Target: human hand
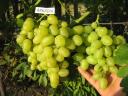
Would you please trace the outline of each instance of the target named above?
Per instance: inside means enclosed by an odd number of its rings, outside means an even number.
[[[101,96],[125,96],[125,95],[122,90],[122,87],[120,87],[121,78],[117,77],[115,74],[111,74],[108,78],[109,84],[107,88],[105,89],[100,89],[98,82],[99,81],[97,81],[92,78],[93,70],[92,71],[92,72],[82,70],[79,66],[78,69],[78,70],[81,75],[96,89],[99,93]]]

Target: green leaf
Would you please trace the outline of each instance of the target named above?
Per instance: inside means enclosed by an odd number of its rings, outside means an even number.
[[[31,70],[27,68],[25,68],[24,73],[26,76],[27,74],[27,77],[31,78],[32,76],[32,72],[33,74],[32,70]]]
[[[39,77],[39,76],[36,72],[35,70],[33,77],[32,78],[35,82]]]
[[[7,62],[6,60],[0,60],[0,65],[4,65],[8,63]]]
[[[128,67],[123,67],[119,69],[117,73],[118,76],[121,77],[126,77],[124,76],[128,75]]]
[[[41,85],[42,85],[46,87],[47,85],[47,79],[45,75],[41,74],[38,80],[40,86]]]
[[[123,78],[120,84],[121,87],[124,87],[124,90],[128,92],[128,76],[127,76]]]
[[[120,65],[124,64],[128,64],[128,44],[122,44],[124,45],[120,45],[120,47],[116,49],[114,53],[114,57],[115,63]]]

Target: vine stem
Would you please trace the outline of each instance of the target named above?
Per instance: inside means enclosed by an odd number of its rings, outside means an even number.
[[[46,16],[48,15],[44,14],[36,21],[39,22]]]
[[[99,23],[97,24],[104,25],[128,25],[128,22],[110,22],[106,23]],[[91,25],[91,23],[85,23],[87,24],[82,24],[85,25]]]
[[[79,18],[74,21],[77,23],[79,23],[85,19],[85,17],[86,17],[91,13],[88,11],[86,12]]]

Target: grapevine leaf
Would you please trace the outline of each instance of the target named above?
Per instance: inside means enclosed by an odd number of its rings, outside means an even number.
[[[124,87],[124,90],[128,92],[128,76],[127,76],[123,78],[120,84],[121,87]]]
[[[119,69],[117,73],[118,76],[121,77],[126,77],[124,76],[128,75],[128,67],[123,67]]]
[[[124,45],[119,45],[121,46],[117,49],[116,50],[114,53],[114,57],[115,63],[120,65],[124,64],[128,64],[128,44],[122,44]]]
[[[41,85],[42,85],[46,87],[47,85],[47,80],[46,76],[45,76],[42,74],[41,74],[38,80],[40,86]]]

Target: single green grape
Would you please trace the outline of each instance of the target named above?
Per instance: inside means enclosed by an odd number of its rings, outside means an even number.
[[[33,47],[33,52],[38,53],[42,53],[43,51],[43,49],[41,45],[37,45]]]
[[[103,48],[99,48],[101,49],[97,49],[94,55],[94,57],[98,59],[102,58],[104,53]]]
[[[98,36],[101,37],[105,36],[108,32],[108,29],[105,27],[97,27],[95,30]]]
[[[91,33],[93,30],[91,26],[89,25],[85,26],[84,27],[84,32],[89,33]]]
[[[108,65],[109,66],[114,66],[115,64],[113,57],[108,57],[107,59],[106,57],[106,62]]]
[[[69,62],[65,60],[61,63],[61,68],[68,68],[69,66]]]
[[[100,58],[96,61],[98,61],[98,65],[104,66],[106,64],[106,60],[103,56],[102,58]]]
[[[36,35],[33,39],[33,43],[36,44],[40,44],[40,43],[42,40],[42,36],[40,35]]]
[[[86,59],[82,59],[80,62],[80,66],[83,70],[87,70],[89,68],[89,64]]]
[[[111,37],[109,35],[105,35],[101,38],[101,43],[102,41],[103,45],[109,46],[112,45],[113,41]]]
[[[97,22],[92,22],[91,27],[94,29],[96,29],[98,25]]]
[[[80,61],[85,58],[84,57],[83,53],[75,53],[77,54],[73,55],[73,60],[81,62]]]
[[[68,28],[62,27],[58,30],[60,30],[60,35],[64,36],[64,37],[68,38],[69,36]]]
[[[55,36],[59,34],[59,30],[57,25],[50,25],[49,30],[50,28],[50,33]]]
[[[106,89],[108,85],[108,82],[106,78],[102,77],[103,78],[99,78],[99,85],[101,89]]]
[[[54,44],[54,36],[53,35],[49,35],[45,37],[44,37],[41,42],[41,45],[44,46],[48,46]]]
[[[34,20],[31,18],[27,18],[24,23],[23,26],[23,30],[25,30],[27,32],[32,31],[32,30],[34,27]]]
[[[111,47],[107,46],[105,46],[104,49],[104,56],[106,57],[110,57],[112,55],[112,51]]]
[[[64,61],[64,56],[60,54],[57,54],[56,59],[59,63],[60,62]]]
[[[32,41],[28,39],[25,39],[23,42],[22,48],[24,48],[22,49],[29,52],[31,50],[32,46]]]
[[[48,68],[52,68],[57,67],[57,62],[55,58],[53,57],[49,57],[51,58],[47,58],[47,64]]]
[[[91,47],[95,47],[93,48],[97,49],[102,47],[102,42],[100,40],[96,40],[91,43]]]
[[[27,35],[28,39],[33,39],[34,35],[34,32],[28,32]]]
[[[48,21],[46,20],[42,20],[40,23],[41,27],[42,26],[48,27],[49,25]]]
[[[49,15],[47,19],[48,23],[50,24],[57,25],[58,23],[58,18],[54,15]]]
[[[71,49],[69,50],[74,50],[76,48],[75,44],[72,39],[66,39],[66,48]]]
[[[57,47],[61,47],[65,46],[66,42],[65,37],[61,35],[59,35],[55,37],[55,44]]]
[[[20,45],[22,45],[23,41],[27,38],[26,37],[25,35],[18,35],[16,39],[16,42]]]
[[[81,25],[77,25],[73,27],[73,30],[75,34],[79,34],[78,35],[83,33],[84,31],[84,27]]]
[[[62,21],[61,23],[61,27],[65,27],[64,28],[68,26],[68,23],[66,21]]]
[[[98,40],[98,36],[96,32],[91,32],[88,36],[87,40],[89,40],[87,41],[91,43],[94,42],[96,40]]]
[[[60,69],[58,73],[60,77],[67,77],[69,74],[69,70],[64,68],[62,69]]]
[[[49,58],[52,57],[53,53],[53,48],[51,47],[45,47],[43,50],[43,54],[44,52],[45,57]]]
[[[59,84],[59,75],[56,73],[51,73],[49,77],[50,77],[50,83],[52,88],[57,88],[57,87]]]
[[[72,38],[76,46],[78,46],[82,45],[83,42],[81,36],[78,35],[74,35],[73,38]]]
[[[65,57],[69,57],[70,56],[70,52],[67,48],[63,47],[60,47],[58,51],[60,55],[64,56]]]
[[[98,64],[97,63],[97,59],[92,55],[90,55],[86,57],[88,63],[94,65]]]

